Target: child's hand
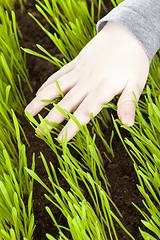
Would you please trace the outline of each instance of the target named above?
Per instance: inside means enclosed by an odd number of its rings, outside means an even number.
[[[113,99],[116,95],[121,94],[117,106],[118,116],[122,123],[128,126],[132,126],[134,123],[134,119],[136,106],[133,94],[132,92],[134,92],[138,100],[146,82],[149,70],[149,59],[141,45],[126,29],[114,22],[108,22],[104,28],[89,42],[75,59],[50,77],[42,86],[39,90],[36,97],[32,101],[26,108],[26,111],[30,112],[33,116],[42,110],[47,104],[40,101],[44,99],[54,100],[60,94],[54,81],[57,80],[65,96],[58,104],[60,107],[65,109],[70,112],[75,111],[74,115],[82,125],[83,125],[89,122],[91,112],[95,117],[101,110],[101,106],[106,104]],[[63,133],[64,135],[67,127],[68,140],[70,140],[77,132],[79,130],[76,124],[70,119],[59,135],[60,140]],[[53,108],[46,117],[47,120],[51,122],[61,123],[64,119],[63,115]]]

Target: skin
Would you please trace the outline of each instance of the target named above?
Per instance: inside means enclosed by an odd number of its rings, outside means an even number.
[[[75,110],[74,115],[82,125],[83,125],[89,122],[91,112],[95,117],[101,110],[101,106],[106,104],[112,100],[115,96],[121,94],[117,106],[117,114],[122,123],[128,126],[132,126],[134,123],[136,105],[132,91],[135,93],[137,99],[139,99],[147,79],[150,65],[148,56],[140,44],[128,31],[118,24],[112,21],[107,23],[103,29],[87,44],[75,59],[50,76],[48,80],[44,83],[38,91],[36,96],[28,105],[25,110],[29,112],[34,116],[42,110],[47,104],[40,101],[44,99],[54,100],[60,94],[54,81],[57,80],[63,93],[66,93],[65,97],[57,104],[71,113]],[[61,140],[63,134],[65,134],[67,127],[67,140],[71,140],[79,130],[76,124],[71,120],[69,120],[62,130],[58,137]],[[53,108],[45,118],[46,119],[51,122],[61,123],[64,119],[63,115]]]

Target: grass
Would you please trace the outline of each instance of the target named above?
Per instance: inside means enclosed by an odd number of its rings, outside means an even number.
[[[49,193],[52,197],[46,196],[48,200],[58,207],[66,218],[69,226],[66,230],[70,232],[73,238],[84,239],[118,239],[113,222],[113,218],[117,221],[130,238],[134,239],[121,223],[119,219],[111,210],[110,205],[114,204],[111,200],[108,187],[109,185],[107,181],[103,167],[103,162],[100,153],[95,144],[96,134],[98,134],[105,145],[107,150],[113,154],[112,143],[113,133],[111,137],[110,145],[105,141],[105,137],[101,131],[98,119],[104,123],[104,116],[100,115],[94,120],[92,116],[93,137],[90,136],[87,126],[81,126],[74,117],[73,115],[60,108],[54,103],[52,104],[63,114],[72,118],[81,130],[69,145],[80,154],[82,163],[80,163],[72,156],[65,139],[57,144],[53,140],[48,129],[46,124],[52,125],[53,129],[52,133],[57,134],[63,126],[45,122],[39,114],[40,120],[43,124],[45,131],[38,124],[27,112],[26,114],[34,128],[39,128],[43,135],[39,132],[38,137],[44,140],[56,154],[60,167],[60,172],[70,186],[70,190],[66,193],[60,186],[52,163],[50,163],[52,171],[51,173],[43,155],[41,156],[53,189],[49,189],[37,175],[32,171],[27,169],[28,173],[41,184]],[[73,60],[89,40],[95,36],[94,9],[95,2],[92,2],[90,11],[88,11],[86,1],[50,1],[45,0],[44,3],[37,1],[37,9],[54,29],[55,33],[51,34],[35,17],[30,14],[41,28],[58,48],[64,56],[63,61],[51,56],[41,45],[36,45],[44,54],[38,54],[29,49],[22,49],[26,52],[45,59],[60,67]],[[125,128],[131,132],[134,140],[140,148],[139,151],[130,141],[126,141],[133,149],[132,153],[140,162],[143,166],[139,167],[127,147],[120,134],[117,124],[118,121],[114,121],[115,127],[125,147],[133,161],[140,183],[139,189],[145,199],[144,204],[152,216],[150,217],[143,212],[137,207],[145,218],[144,225],[154,232],[158,236],[160,231],[155,227],[159,222],[157,217],[158,209],[155,213],[155,207],[145,191],[144,182],[153,196],[159,205],[159,203],[152,187],[154,168],[150,161],[146,164],[146,158],[148,159],[151,155],[147,149],[158,152],[154,145],[160,137],[154,136],[157,131],[153,125],[153,121],[147,122],[143,117],[142,112],[152,114],[156,110],[157,115],[159,115],[158,109],[153,104],[151,96],[149,88],[146,88],[146,103],[139,101],[136,119],[136,125],[132,128]],[[156,80],[159,75],[158,59],[156,57],[152,64],[149,77],[152,88],[152,95],[157,94],[158,88],[154,90],[160,83]],[[47,207],[46,209],[54,223],[59,230],[60,235],[59,239],[67,239],[63,232],[63,226],[58,225],[50,209]],[[80,187],[81,180],[90,196],[92,205],[86,200]],[[154,239],[154,237],[144,231],[140,230],[144,239]],[[102,2],[100,0],[98,11],[98,18],[99,20]],[[111,1],[115,8],[121,1]],[[154,114],[154,119],[158,127],[159,119]],[[47,239],[55,239],[51,235],[47,234]],[[158,173],[156,173],[155,182],[159,180]],[[156,102],[159,107],[159,98],[156,96]],[[111,106],[115,109],[116,108],[112,103],[107,106]],[[57,149],[61,151],[63,155],[59,155]],[[108,116],[105,110],[104,115]],[[108,234],[106,236],[106,226]],[[152,162],[155,157],[152,156]],[[146,140],[147,136],[150,140]],[[101,186],[104,185],[105,189]]]
[[[14,7],[14,5],[16,1],[14,0],[0,0],[0,6],[2,6],[2,8],[8,11],[12,11]],[[19,2],[22,12],[24,8],[23,2],[25,1],[23,0],[19,0]]]
[[[48,163],[41,152],[42,160],[52,187],[50,188],[36,175],[34,154],[31,169],[27,166],[25,145],[21,141],[21,133],[25,136],[15,114],[22,114],[25,101],[21,86],[21,79],[27,81],[25,57],[20,50],[18,37],[19,33],[14,13],[10,7],[13,1],[1,3],[0,42],[0,73],[3,81],[0,81],[0,108],[3,109],[0,114],[0,156],[1,160],[0,177],[0,239],[11,240],[15,239],[19,240],[23,238],[25,240],[33,239],[33,234],[35,226],[32,207],[33,203],[33,179],[39,182],[49,193],[44,195],[53,205],[59,208],[68,223],[68,227],[60,226],[57,222],[50,208],[46,206],[46,210],[59,231],[59,239],[67,239],[66,231],[70,233],[73,239],[96,239],[100,240],[107,239],[118,239],[114,223],[115,219],[131,239],[135,239],[120,222],[121,214],[111,199],[107,177],[104,169],[102,156],[96,145],[97,134],[100,137],[108,152],[114,155],[112,147],[113,133],[109,145],[100,128],[100,120],[107,128],[108,113],[105,109],[95,118],[91,117],[90,127],[93,131],[91,136],[87,126],[81,126],[72,114],[58,107],[57,102],[52,103],[61,113],[74,120],[81,130],[68,144],[65,136],[60,143],[59,139],[54,140],[51,134],[57,135],[63,126],[45,121],[39,116],[45,130],[41,129],[38,123],[30,114],[26,114],[33,127],[41,130],[37,136],[46,142],[55,154],[59,163],[59,172],[68,185],[68,192],[61,188],[59,180],[52,162]],[[143,92],[144,101],[140,100],[137,104],[136,122],[134,126],[130,128],[122,125],[119,120],[113,120],[115,128],[119,135],[134,164],[139,181],[138,188],[142,196],[146,211],[142,210],[133,203],[142,216],[142,222],[147,230],[140,230],[141,234],[145,240],[154,240],[160,237],[160,214],[159,210],[160,198],[160,165],[159,161],[160,135],[159,125],[160,121],[160,71],[160,62],[156,55],[151,65],[147,85]],[[47,20],[54,30],[55,34],[48,32],[37,19],[32,16],[38,24],[63,54],[63,60],[59,60],[46,51],[42,46],[36,45],[44,54],[38,54],[28,49],[24,49],[24,51],[43,58],[60,67],[74,59],[84,46],[95,34],[95,6],[98,6],[98,20],[100,16],[100,10],[103,5],[102,1],[92,1],[90,11],[86,1],[77,1],[72,0],[62,1],[51,1],[45,0],[43,4],[37,0],[37,9]],[[119,129],[119,125],[131,133],[133,141],[123,140]],[[9,17],[8,12],[4,11],[4,7],[8,8],[5,3],[9,4],[12,20]],[[81,160],[76,159],[72,154],[73,148],[79,155]],[[122,1],[111,0],[114,7]],[[47,232],[46,237],[50,240],[56,239]],[[46,125],[52,125],[53,130],[49,131]],[[112,102],[107,107],[117,108]],[[85,196],[86,192],[89,197],[89,201]],[[112,210],[116,209],[116,215]],[[50,20],[54,17],[54,21]],[[23,200],[27,197],[27,201]]]
[[[78,1],[73,1],[68,0],[64,2],[63,0],[54,0],[50,1],[46,0],[42,3],[37,0],[36,9],[43,15],[46,20],[51,26],[55,32],[54,34],[50,33],[33,15],[29,13],[29,14],[37,23],[41,28],[48,36],[51,40],[57,47],[63,55],[65,57],[62,61],[54,57],[49,53],[41,46],[38,43],[37,46],[45,55],[38,54],[30,49],[24,49],[25,52],[38,56],[50,61],[54,64],[60,67],[64,65],[68,62],[75,58],[82,49],[96,34],[95,14],[94,4],[92,1],[90,12],[88,9],[87,2],[82,0]],[[98,12],[98,20],[100,17],[100,12],[102,1],[99,1]]]
[[[159,186],[160,178],[160,136],[159,124],[160,122],[160,102],[159,93],[160,89],[159,82],[159,68],[160,64],[159,59],[156,55],[151,64],[150,71],[148,81],[146,87],[143,92],[145,100],[141,101],[141,99],[137,104],[136,122],[134,126],[130,128],[123,126],[118,120],[114,120],[115,127],[124,145],[130,156],[133,161],[137,175],[139,180],[139,184],[137,186],[141,194],[143,199],[142,201],[146,211],[142,210],[137,206],[133,203],[134,205],[142,215],[142,222],[146,228],[146,230],[140,230],[141,234],[145,240],[149,239],[152,240],[159,238],[160,234],[160,220],[159,222],[160,214],[159,208],[160,202],[160,184]],[[121,125],[120,126],[130,132],[132,137],[133,141],[126,139],[124,141],[119,131],[117,123]]]
[[[59,209],[65,217],[68,223],[68,227],[59,226],[54,217],[51,210],[47,206],[46,209],[58,230],[60,235],[59,239],[68,239],[63,232],[63,229],[67,230],[71,235],[73,239],[118,239],[115,228],[113,223],[113,219],[116,218],[114,214],[111,210],[111,205],[116,209],[120,216],[122,216],[111,199],[108,187],[109,186],[103,167],[103,162],[100,153],[95,144],[95,134],[92,139],[89,133],[87,126],[80,126],[81,132],[68,144],[65,137],[61,142],[57,140],[60,145],[54,143],[51,133],[56,134],[57,136],[59,130],[53,125],[54,129],[50,132],[47,127],[48,121],[47,123],[39,116],[45,130],[42,129],[37,121],[27,112],[26,113],[27,117],[35,129],[39,129],[40,131],[37,136],[46,142],[54,152],[59,163],[59,171],[68,184],[69,192],[62,189],[58,180],[55,169],[51,161],[50,164],[50,169],[42,153],[41,154],[42,160],[48,176],[48,177],[53,189],[49,189],[48,187],[32,170],[26,169],[29,174],[45,188],[49,192],[44,196]],[[71,153],[70,147],[74,148],[81,156],[81,161],[78,161]],[[89,202],[85,197],[87,191],[90,198]],[[46,235],[48,239],[56,239],[48,234]],[[127,231],[125,228],[124,228],[131,238],[134,239]],[[76,124],[79,124],[76,119]],[[71,113],[70,116],[72,118]]]
[[[25,145],[21,141],[20,136],[19,123],[13,111],[13,119],[16,135],[18,150],[18,161],[12,158],[4,146],[1,158],[1,163],[0,186],[0,205],[1,209],[0,218],[0,239],[11,240],[15,239],[20,240],[22,236],[26,240],[31,240],[33,236],[33,232],[35,227],[34,222],[34,216],[32,210],[32,206],[33,202],[32,198],[33,186],[33,179],[30,178],[26,171],[24,171],[24,168],[27,167],[27,162],[25,149]],[[27,201],[28,210],[26,207],[26,201],[23,200],[26,198],[26,200],[28,195],[28,203]],[[33,157],[32,171],[35,167],[34,159]]]
[[[22,128],[16,116],[16,114],[22,115],[24,111],[23,109],[26,102],[21,85],[22,80],[26,81],[29,85],[27,74],[25,56],[20,49],[19,40],[20,32],[18,28],[14,11],[12,9],[12,1],[3,1],[0,5],[0,74],[1,78],[0,85],[0,133],[1,137],[0,142],[0,205],[1,210],[0,213],[0,239],[9,240],[19,240],[21,239],[28,240],[33,238],[33,232],[35,227],[34,222],[34,217],[32,209],[33,199],[32,200],[33,185],[33,181],[24,169],[27,165],[25,145],[21,141],[21,135],[23,135],[27,144],[28,142]],[[34,157],[33,159],[32,170],[34,170]],[[25,208],[27,204],[28,208]]]
[[[125,0],[110,0],[114,7],[115,7],[120,4],[120,3],[124,1]]]
[[[23,112],[23,108],[22,104],[25,105],[26,103],[23,93],[21,85],[21,79],[25,81],[29,84],[27,74],[26,67],[25,56],[22,55],[22,50],[21,52],[18,37],[19,33],[20,33],[17,26],[16,19],[14,11],[13,10],[11,14],[12,20],[10,20],[8,12],[3,10],[2,5],[0,9],[1,13],[0,18],[1,19],[0,28],[0,64],[1,66],[0,71],[1,79],[3,79],[0,84],[1,84],[1,89],[11,86],[10,90],[12,97],[10,104],[12,104],[10,107],[15,111],[19,113],[19,114]],[[1,93],[2,97],[4,97],[3,94],[3,90]],[[17,84],[19,85],[19,89],[18,90]]]
[[[1,144],[0,148],[4,146],[10,153],[13,158],[16,153],[13,149],[13,147],[15,140],[15,131],[13,125],[11,124],[12,110],[20,115],[24,114],[23,113],[23,107],[26,103],[23,93],[21,85],[21,79],[28,82],[29,85],[26,70],[26,66],[25,57],[23,56],[19,45],[17,24],[16,22],[15,13],[12,11],[11,15],[12,19],[9,18],[8,12],[4,10],[1,5],[1,13],[0,17],[1,21],[0,26],[0,74],[2,81],[0,81],[0,105],[1,109],[0,116],[0,121],[1,129],[0,127],[1,137]],[[23,132],[22,128],[20,127],[22,132]]]

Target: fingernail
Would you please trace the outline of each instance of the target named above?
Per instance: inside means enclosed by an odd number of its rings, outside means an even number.
[[[128,126],[133,126],[134,124],[134,119],[132,115],[126,114],[125,117],[125,123],[124,124]]]
[[[59,134],[57,138],[58,140],[62,141],[62,134]]]
[[[25,108],[25,111],[30,112],[28,113],[32,114],[34,110],[32,107],[28,106]]]

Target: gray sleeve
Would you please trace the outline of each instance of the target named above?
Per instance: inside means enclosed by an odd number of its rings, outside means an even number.
[[[140,43],[146,52],[150,60],[151,61],[155,54],[157,52],[160,47],[160,0],[125,0],[112,10],[104,17],[97,23],[97,32],[99,32],[104,26],[107,22],[108,21],[112,21],[116,22],[128,30]]]

